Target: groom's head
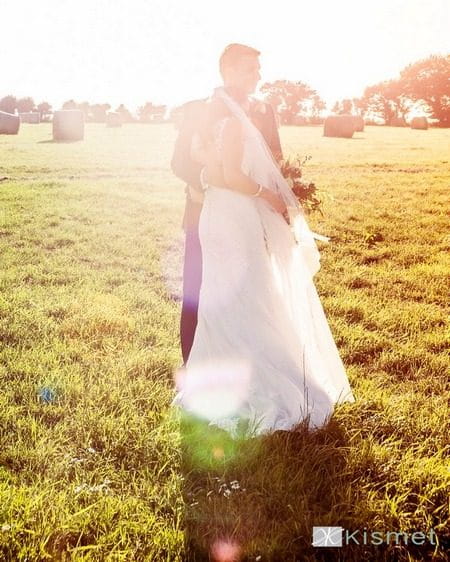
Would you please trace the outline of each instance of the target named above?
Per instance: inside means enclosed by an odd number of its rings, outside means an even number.
[[[259,59],[260,51],[246,45],[236,43],[228,45],[221,54],[219,62],[220,72],[223,78],[224,86],[239,90],[244,94],[248,95],[254,92],[261,77],[259,72],[260,68]]]

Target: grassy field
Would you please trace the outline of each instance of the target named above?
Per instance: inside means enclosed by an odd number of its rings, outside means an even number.
[[[318,432],[278,432],[257,440],[231,442],[223,433],[175,416],[169,407],[173,394],[173,372],[181,363],[178,335],[181,284],[183,184],[171,174],[169,164],[175,131],[172,125],[127,125],[118,129],[88,123],[84,142],[52,143],[50,124],[22,125],[19,136],[0,135],[0,382],[0,561],[76,560],[111,561],[233,560],[258,561],[371,560],[445,560],[445,546],[449,547],[449,356],[448,301],[449,245],[448,218],[450,130],[371,127],[349,139],[323,138],[321,127],[283,127],[280,131],[285,154],[311,154],[304,175],[328,194],[323,213],[308,218],[312,230],[333,237],[329,245],[319,242],[323,266],[314,279],[357,401],[338,408],[329,425]],[[337,526],[361,532],[436,532],[437,544],[358,544],[329,548],[311,547],[312,526]]]

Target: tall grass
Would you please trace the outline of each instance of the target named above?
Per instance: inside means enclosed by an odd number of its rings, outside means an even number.
[[[358,402],[337,408],[330,425],[312,434],[301,425],[293,432],[279,432],[255,440],[231,441],[224,432],[170,410],[175,370],[181,362],[178,334],[181,291],[183,184],[170,174],[169,163],[175,132],[171,125],[128,125],[116,130],[88,123],[84,142],[52,143],[50,124],[23,125],[18,136],[0,136],[0,383],[0,560],[227,560],[233,552],[238,560],[444,560],[449,543],[448,304],[449,243],[448,224],[448,155],[450,131],[371,127],[349,139],[324,138],[320,127],[282,127],[281,136],[285,153],[312,154],[304,174],[333,197],[325,202],[325,216],[310,216],[310,228],[333,238],[329,246],[321,243],[322,268],[314,279]],[[312,527],[321,525],[373,531],[436,531],[437,545],[357,545],[329,548],[312,547]]]

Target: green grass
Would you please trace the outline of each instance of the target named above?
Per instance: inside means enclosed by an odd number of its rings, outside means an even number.
[[[323,212],[308,218],[312,230],[333,237],[329,245],[319,242],[323,264],[314,280],[358,402],[338,407],[329,425],[317,432],[280,432],[255,440],[231,442],[225,435],[188,418],[179,419],[170,409],[174,371],[181,362],[178,335],[181,284],[183,184],[170,173],[169,163],[176,130],[170,125],[128,125],[116,130],[88,123],[84,142],[52,143],[50,124],[23,125],[18,136],[0,136],[0,183],[0,382],[0,559],[7,561],[75,560],[116,561],[207,560],[216,540],[233,541],[240,550],[240,560],[282,561],[305,560],[445,560],[444,543],[449,538],[448,309],[449,286],[448,177],[450,130],[371,127],[349,139],[323,138],[321,127],[283,127],[280,132],[285,153],[312,154],[303,174],[328,194]],[[352,546],[324,549],[311,547],[312,527],[321,525],[373,531],[436,531],[440,544],[434,546]],[[54,400],[47,403],[37,396],[44,386],[55,390]]]

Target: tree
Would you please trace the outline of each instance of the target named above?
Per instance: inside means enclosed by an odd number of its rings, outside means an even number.
[[[353,98],[353,100],[352,100],[355,113],[360,116],[362,117],[366,114],[368,109],[368,105],[367,100],[363,97],[359,98]]]
[[[72,99],[63,103],[62,108],[63,110],[70,109],[77,109],[77,105],[75,101]]]
[[[44,101],[37,105],[37,111],[39,112],[41,121],[46,119],[45,118],[46,116],[51,113],[52,106],[47,102]]]
[[[342,102],[342,113],[345,114],[351,114],[353,109],[353,104],[351,99],[344,99]]]
[[[332,113],[338,114],[340,112],[341,106],[340,102],[338,101],[336,101],[332,108]]]
[[[384,119],[386,126],[399,120],[403,120],[411,105],[411,101],[405,93],[402,81],[398,80],[387,80],[377,84],[366,88],[360,103],[366,106],[368,110],[374,114],[379,116]]]
[[[311,99],[312,99],[311,110],[311,114],[310,123],[320,123],[321,121],[320,112],[326,109],[326,103],[321,99],[319,95],[314,94]]]
[[[367,111],[368,107],[368,101],[364,98],[348,98],[336,102],[331,111],[336,114],[350,114],[357,115],[363,117]]]
[[[440,127],[450,127],[450,55],[443,56],[439,55],[431,55],[430,57],[418,61],[405,67],[400,74],[400,79],[405,93],[414,101],[423,101],[430,112],[430,118],[437,119]]]
[[[89,103],[90,102],[85,101],[77,105],[77,108],[83,111],[85,121],[91,120],[90,119],[90,113],[91,107]]]
[[[164,115],[166,110],[166,105],[155,105],[151,102],[146,102],[143,106],[139,107],[137,111],[139,118],[140,122],[162,121]]]
[[[106,103],[104,104],[97,104],[91,105],[91,110],[92,118],[94,122],[106,122],[106,115],[107,111],[111,108],[110,104]]]
[[[261,90],[266,96],[266,100],[273,105],[273,106],[280,115],[282,124],[292,124],[295,119],[300,113],[305,111],[306,106],[301,103],[311,99],[317,92],[306,84],[301,82],[294,82],[286,80],[278,80],[271,83],[266,83],[262,85]]]
[[[123,122],[133,122],[134,120],[133,116],[132,116],[130,111],[126,108],[124,104],[120,104],[115,111],[120,114]]]
[[[344,99],[340,101],[336,101],[332,109],[333,113],[340,114],[352,114],[353,112],[353,100],[349,99]]]
[[[35,105],[34,100],[30,97],[25,97],[18,100],[17,101],[17,108],[19,113],[25,113],[33,111],[35,109]]]
[[[3,111],[9,113],[14,114],[17,106],[17,100],[15,96],[11,95],[7,95],[0,100],[0,111]]]

